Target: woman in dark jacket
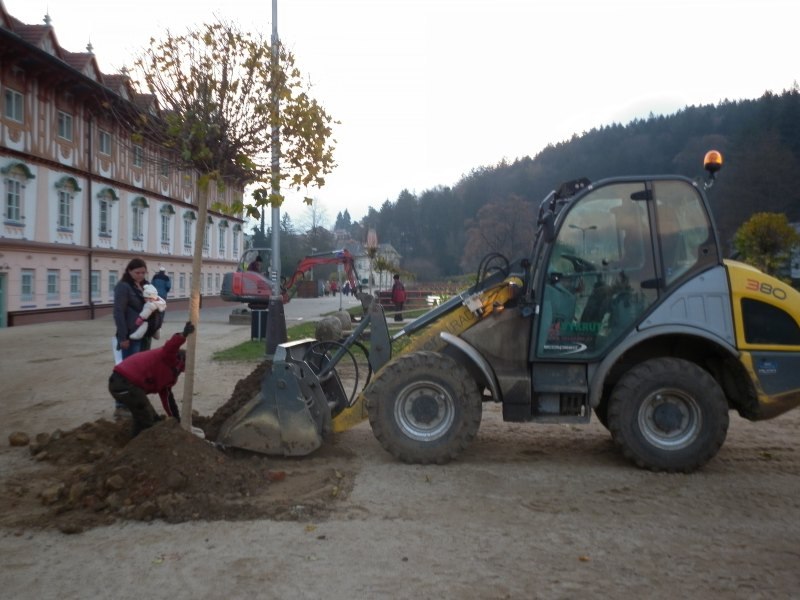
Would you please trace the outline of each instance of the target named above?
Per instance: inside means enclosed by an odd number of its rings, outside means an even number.
[[[130,335],[137,330],[136,321],[144,306],[144,300],[142,292],[144,284],[148,283],[146,279],[147,269],[145,261],[138,257],[130,260],[122,277],[114,289],[114,299],[113,314],[116,327],[116,338],[123,359],[142,350],[142,340],[131,340]]]

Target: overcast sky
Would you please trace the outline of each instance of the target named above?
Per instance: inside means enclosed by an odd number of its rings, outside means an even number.
[[[760,97],[767,90],[779,93],[800,79],[800,1],[791,0],[278,0],[278,30],[281,41],[295,54],[299,68],[311,82],[313,95],[340,124],[335,130],[337,167],[322,190],[314,193],[332,226],[336,214],[347,208],[355,221],[406,189],[418,194],[437,185],[451,186],[473,169],[536,154],[547,145],[602,125],[655,114],[671,114],[686,106]],[[61,46],[78,53],[91,41],[101,70],[115,73],[144,48],[151,36],[159,38],[167,28],[177,33],[218,16],[269,36],[272,28],[272,0],[190,0],[3,0],[9,13],[27,23],[40,23],[48,11]],[[297,223],[308,215],[297,197],[283,205]]]

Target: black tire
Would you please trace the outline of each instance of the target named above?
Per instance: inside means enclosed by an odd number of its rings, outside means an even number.
[[[620,379],[610,398],[608,413],[609,429],[615,442],[620,446],[624,455],[638,466],[655,471],[680,472],[692,472],[703,465],[717,454],[725,440],[729,423],[728,405],[720,386],[705,370],[691,362],[676,358],[656,358],[644,362],[633,368]]]
[[[593,409],[596,417],[601,424],[607,429],[609,428],[608,419],[608,399],[603,399],[598,406]]]
[[[401,356],[384,367],[365,392],[369,420],[374,434],[384,448],[401,461],[414,464],[444,464],[457,457],[475,437],[479,428],[482,414],[482,399],[474,380],[463,366],[451,358],[435,352],[417,352]]]

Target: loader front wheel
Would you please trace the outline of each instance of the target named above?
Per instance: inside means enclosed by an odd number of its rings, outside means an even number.
[[[452,358],[435,352],[415,352],[398,358],[384,367],[365,392],[366,404],[373,433],[385,449],[403,462],[418,464],[444,464],[457,457],[474,438],[480,426],[482,406],[477,384],[464,367]]]
[[[648,360],[634,367],[619,380],[611,396],[608,408],[608,422],[612,437],[625,456],[638,466],[655,471],[688,472],[694,471],[716,455],[725,440],[729,422],[728,405],[721,388],[709,373],[694,363],[682,359],[665,357]]]

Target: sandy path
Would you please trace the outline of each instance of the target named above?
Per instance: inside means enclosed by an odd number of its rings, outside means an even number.
[[[478,438],[461,460],[441,468],[398,464],[380,448],[365,422],[333,442],[357,473],[353,491],[325,521],[196,522],[179,525],[127,522],[70,536],[51,531],[0,530],[0,596],[10,598],[237,598],[249,595],[266,598],[797,598],[800,586],[800,411],[767,423],[751,424],[733,415],[729,438],[719,455],[703,470],[690,476],[655,474],[633,468],[617,454],[606,431],[596,423],[584,427],[503,424],[497,407],[487,406]],[[105,385],[108,376],[110,321],[53,324],[0,330],[0,362],[2,374],[0,477],[30,463],[26,450],[6,447],[8,433],[19,428],[31,433],[70,428],[112,413]],[[249,339],[249,327],[204,322],[198,359],[196,408],[204,415],[228,398],[233,384],[252,370],[252,365],[218,365],[209,360],[212,351]],[[324,469],[327,458],[303,458]]]

